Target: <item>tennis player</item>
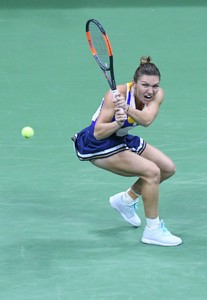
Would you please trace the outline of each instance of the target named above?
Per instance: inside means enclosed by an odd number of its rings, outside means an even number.
[[[93,115],[91,125],[80,132],[73,137],[74,145],[77,155],[80,160],[87,160],[97,167],[101,168],[116,174],[129,177],[137,177],[137,179],[129,189],[111,196],[109,200],[112,207],[118,211],[125,220],[133,226],[137,227],[141,225],[141,221],[136,211],[136,207],[140,197],[142,197],[146,219],[146,225],[141,239],[143,243],[165,246],[176,246],[182,243],[182,239],[174,235],[165,227],[163,220],[160,220],[158,211],[159,191],[159,187],[160,183],[172,176],[175,172],[175,166],[171,159],[162,152],[153,146],[145,142],[141,137],[128,134],[128,131],[139,125],[147,127],[153,122],[157,115],[164,98],[164,92],[160,85],[160,81],[161,77],[159,69],[151,61],[151,57],[141,57],[139,66],[136,70],[132,82],[117,86],[118,93],[114,96],[111,91],[107,92],[95,114]]]

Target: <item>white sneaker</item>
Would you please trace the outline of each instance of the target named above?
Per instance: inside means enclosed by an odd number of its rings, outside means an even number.
[[[163,246],[176,246],[181,244],[182,242],[182,240],[178,237],[173,235],[169,232],[165,226],[163,221],[161,221],[158,226],[151,228],[147,226],[145,228],[141,242],[148,244],[151,244]]]
[[[134,202],[135,203],[129,205],[124,203],[123,200],[123,196],[124,192],[122,192],[110,197],[109,201],[112,207],[118,211],[126,221],[135,227],[137,227],[141,225],[141,221],[135,211],[138,200]]]

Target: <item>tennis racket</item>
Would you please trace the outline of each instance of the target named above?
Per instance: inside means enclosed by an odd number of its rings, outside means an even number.
[[[114,73],[112,48],[108,37],[104,29],[100,23],[97,20],[93,19],[89,19],[86,23],[86,37],[88,41],[91,52],[96,61],[103,72],[110,87],[114,95],[117,93],[115,78]]]

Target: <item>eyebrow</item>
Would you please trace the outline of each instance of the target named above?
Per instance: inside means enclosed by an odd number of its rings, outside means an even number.
[[[141,81],[141,83],[144,83],[151,86],[159,85],[160,83],[161,82],[154,83],[156,84],[151,85],[147,82],[145,81]]]

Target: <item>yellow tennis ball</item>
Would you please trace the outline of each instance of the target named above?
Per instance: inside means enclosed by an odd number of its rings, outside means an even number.
[[[34,135],[34,131],[32,127],[27,126],[23,128],[21,132],[22,136],[26,138],[30,138]]]

